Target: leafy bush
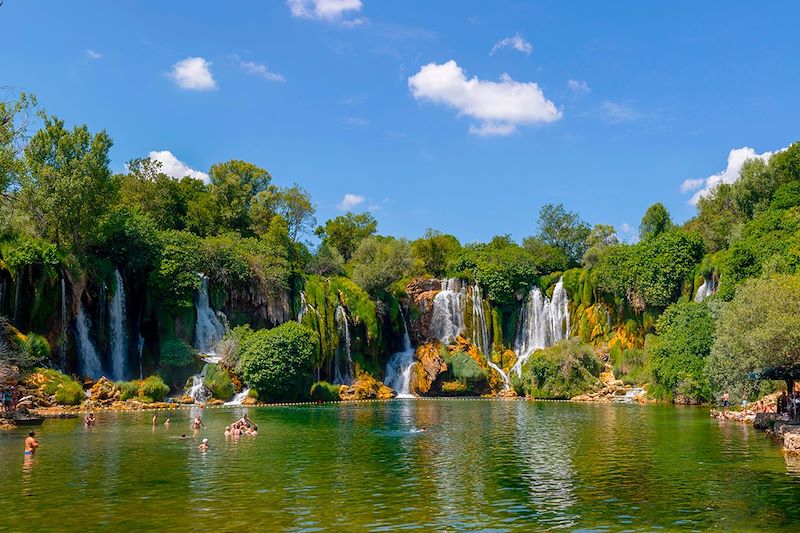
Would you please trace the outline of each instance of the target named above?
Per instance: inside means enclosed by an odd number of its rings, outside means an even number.
[[[586,392],[592,389],[603,366],[591,347],[574,338],[536,352],[530,356],[522,367],[521,376],[514,378],[514,387],[518,393],[527,394],[537,398],[569,398]]]
[[[77,382],[70,379],[67,379],[60,383],[55,393],[55,399],[56,403],[64,405],[79,405],[84,400],[85,396],[84,391],[80,383]]]
[[[165,399],[170,390],[161,377],[157,375],[153,375],[141,381],[139,394],[141,399],[144,403],[159,402]]]
[[[352,278],[355,282],[369,293],[373,295],[388,288],[391,284],[402,278],[408,271],[412,264],[412,249],[406,240],[384,237],[368,237],[361,242],[352,257],[350,263],[352,267]]]
[[[227,371],[218,365],[214,364],[210,364],[206,367],[204,379],[204,386],[212,392],[213,397],[226,401],[230,400],[234,395],[234,387],[230,377]]]
[[[172,338],[162,341],[160,348],[160,365],[170,367],[185,367],[190,365],[194,360],[194,350],[189,344],[182,340],[176,338]]]
[[[137,398],[139,394],[139,381],[120,381],[115,383],[116,387],[120,390],[120,400],[124,401]]]
[[[473,382],[487,379],[486,373],[474,359],[467,354],[462,352],[456,352],[450,357],[449,364],[455,378],[465,382]]]
[[[294,322],[287,322],[273,329],[255,331],[250,339],[241,347],[242,373],[245,381],[258,390],[259,396],[262,400],[293,400],[307,396],[310,391],[312,367],[316,351],[317,338],[314,332]]]
[[[341,385],[337,385],[324,381],[320,381],[313,384],[310,390],[310,396],[312,400],[319,401],[336,401],[340,400],[339,390]]]

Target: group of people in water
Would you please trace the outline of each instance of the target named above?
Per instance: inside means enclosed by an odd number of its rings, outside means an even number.
[[[258,435],[258,427],[251,421],[246,413],[242,417],[232,424],[227,426],[224,433],[225,437],[238,437],[243,435],[254,436]],[[36,437],[35,432],[31,431],[25,440],[24,447],[24,455],[26,459],[31,459],[40,444]],[[197,415],[191,420],[190,427],[195,434],[202,429],[206,428],[201,416]],[[84,418],[84,426],[87,428],[94,427],[98,423],[94,413],[90,412]],[[208,438],[203,438],[198,448],[201,451],[206,451],[211,447]],[[159,423],[159,414],[157,411],[152,418],[152,425],[154,429]],[[171,419],[167,418],[163,424],[166,428],[171,426]],[[184,439],[189,437],[184,433],[180,438]]]
[[[239,437],[243,435],[254,436],[258,434],[258,429],[256,425],[251,423],[246,413],[241,418],[232,424],[227,426],[224,433],[225,437]]]

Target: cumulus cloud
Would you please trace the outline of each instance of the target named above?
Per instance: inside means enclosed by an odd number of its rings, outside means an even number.
[[[93,60],[97,60],[102,58],[103,57],[101,53],[96,51],[92,49],[87,49],[85,50],[86,54],[86,57]]]
[[[601,111],[607,120],[612,123],[630,122],[641,118],[641,113],[630,107],[625,105],[606,100],[601,103]]]
[[[499,82],[481,80],[477,77],[467,78],[465,73],[453,59],[443,64],[429,63],[408,79],[408,85],[414,98],[446,105],[458,110],[459,115],[465,115],[478,120],[479,124],[470,126],[470,132],[479,135],[507,135],[515,131],[518,125],[555,122],[562,117],[562,113],[552,101],[546,99],[538,84],[531,82],[517,82],[506,74],[502,75]]]
[[[512,48],[527,55],[531,54],[533,50],[533,45],[518,34],[512,37],[508,37],[501,40],[494,44],[490,52],[490,56],[494,54],[499,50],[508,47]]]
[[[591,89],[586,81],[570,79],[566,82],[569,89],[576,93],[587,93],[591,92]]]
[[[257,76],[269,81],[278,82],[284,82],[286,81],[283,75],[269,71],[265,65],[249,61],[239,61],[240,66],[246,73]]]
[[[355,26],[363,23],[364,19],[360,18],[346,19],[345,15],[360,11],[363,5],[361,0],[287,0],[287,4],[292,15],[296,17],[317,20],[322,20],[330,22],[337,22],[346,26]]]
[[[216,88],[217,86],[210,69],[212,63],[201,57],[189,57],[174,64],[169,74],[170,78],[181,88],[191,90],[211,90]]]
[[[342,201],[337,206],[340,210],[344,211],[348,211],[352,209],[365,201],[365,197],[360,195],[350,193],[346,193],[344,196]]]
[[[727,166],[723,171],[704,178],[686,179],[681,185],[680,189],[683,194],[692,191],[696,191],[689,200],[690,205],[696,205],[700,198],[709,195],[716,186],[722,183],[732,184],[739,179],[741,170],[746,161],[752,159],[760,159],[766,162],[774,154],[785,149],[784,148],[775,152],[766,152],[759,154],[752,147],[743,147],[730,150],[727,160]]]
[[[187,176],[201,180],[206,183],[210,182],[208,174],[191,168],[187,164],[180,160],[167,149],[162,151],[151,151],[148,156],[151,160],[161,163],[161,171],[165,174],[176,179],[181,179]]]

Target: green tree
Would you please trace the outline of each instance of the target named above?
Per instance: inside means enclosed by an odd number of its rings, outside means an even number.
[[[653,204],[649,207],[642,218],[639,228],[639,236],[641,240],[646,240],[657,236],[669,230],[672,226],[671,218],[668,211],[661,202]]]
[[[428,274],[437,277],[445,277],[449,262],[453,260],[456,256],[461,247],[460,242],[453,236],[428,228],[423,237],[412,242],[411,245],[415,259],[420,263],[420,269],[422,274]]]
[[[412,265],[412,251],[407,241],[386,237],[368,237],[362,241],[349,262],[352,269],[352,279],[370,294],[375,295],[403,277]]]
[[[160,245],[157,227],[150,217],[141,212],[137,207],[113,209],[100,222],[96,236],[90,248],[97,256],[110,258],[118,266],[132,273],[146,274],[152,269],[160,251]]]
[[[344,259],[338,251],[326,242],[322,242],[306,266],[306,272],[326,277],[337,276],[344,273]]]
[[[613,226],[609,225],[598,224],[594,226],[586,240],[586,244],[587,248],[583,256],[583,263],[587,266],[592,266],[598,262],[599,258],[608,247],[618,245],[619,241],[617,237],[616,231]]]
[[[495,236],[490,243],[465,246],[457,260],[453,264],[453,270],[467,274],[471,272],[474,278],[484,290],[487,298],[496,304],[511,304],[516,302],[515,293],[528,290],[539,272],[535,259],[524,249],[510,240],[509,236]]]
[[[349,212],[329,220],[323,226],[316,228],[316,234],[337,250],[346,261],[350,259],[360,243],[366,238],[375,234],[377,227],[377,220],[368,212],[356,214]]]
[[[271,181],[271,175],[265,170],[251,163],[239,160],[233,160],[212,165],[208,172],[212,186],[211,190],[216,201],[216,205],[222,225],[227,228],[245,234],[250,233],[250,208],[252,200],[262,191],[266,191]]]
[[[707,365],[707,370],[712,389],[716,395],[727,389],[735,397],[748,398],[753,390],[754,384],[748,380],[748,373],[770,367],[783,366],[800,366],[800,315],[797,311],[797,303],[800,299],[800,276],[779,275],[772,278],[751,279],[741,285],[734,298],[723,306],[717,324],[716,336]]]
[[[577,213],[567,211],[562,204],[545,204],[539,212],[538,224],[539,232],[538,236],[541,241],[564,251],[570,262],[570,266],[578,266],[586,249],[586,240],[590,233],[590,228],[580,217]]]
[[[77,126],[70,131],[64,127],[64,122],[54,117],[47,117],[44,121],[44,127],[35,133],[25,149],[26,171],[21,178],[20,196],[26,212],[41,235],[59,244],[70,244],[75,250],[82,250],[96,226],[97,221],[116,200],[119,188],[118,181],[111,178],[108,153],[113,143],[104,130],[93,136],[85,125]]]
[[[657,321],[656,328],[658,339],[649,355],[654,379],[665,395],[672,397],[681,403],[692,403],[701,402],[711,399],[705,371],[706,359],[710,352],[714,339],[715,323],[707,306],[703,303],[684,302],[669,306]]]
[[[318,348],[316,335],[313,331],[294,322],[287,322],[273,329],[254,331],[248,341],[240,344],[243,377],[245,381],[257,390],[260,400],[295,400],[307,397],[312,383],[312,368]]]
[[[24,171],[24,161],[19,157],[22,152],[24,144],[28,136],[28,131],[34,119],[37,101],[35,96],[22,92],[17,98],[12,100],[0,101],[0,195],[5,198],[9,186],[17,184]]]
[[[538,268],[538,272],[562,272],[570,268],[570,259],[564,250],[546,243],[539,238],[533,237],[526,237],[523,241],[523,248],[530,254]]]

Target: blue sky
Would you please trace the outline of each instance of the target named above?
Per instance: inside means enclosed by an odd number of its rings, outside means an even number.
[[[712,181],[735,179],[742,159],[783,148],[799,138],[800,50],[796,30],[800,3],[772,2],[768,8],[744,2],[611,2],[304,0],[259,2],[6,0],[0,9],[4,45],[0,54],[0,84],[36,93],[45,108],[72,123],[86,122],[92,130],[106,129],[114,139],[113,168],[120,172],[126,160],[156,152],[178,174],[187,167],[203,173],[214,163],[238,157],[268,168],[277,184],[301,183],[312,195],[320,222],[343,212],[342,207],[372,211],[379,221],[379,232],[414,238],[431,226],[469,242],[507,233],[518,239],[535,232],[537,211],[545,202],[562,203],[591,223],[611,223],[630,239],[645,208],[662,200],[679,222],[694,215],[690,199]]]

